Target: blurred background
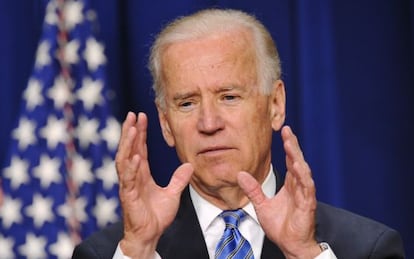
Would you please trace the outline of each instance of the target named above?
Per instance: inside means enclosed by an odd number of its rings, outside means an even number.
[[[149,155],[153,174],[159,184],[165,185],[178,163],[174,150],[167,147],[162,138],[151,91],[151,80],[147,65],[148,51],[154,37],[170,19],[209,7],[236,8],[253,14],[265,24],[275,39],[281,57],[283,76],[287,92],[287,123],[297,133],[306,158],[312,169],[319,200],[377,220],[398,230],[402,235],[408,258],[414,257],[414,187],[414,1],[406,0],[325,1],[285,0],[225,0],[221,1],[191,0],[171,1],[89,0],[90,7],[96,11],[98,22],[98,37],[105,47],[106,61],[106,82],[111,94],[111,110],[120,123],[129,111],[145,111],[149,117],[148,137]],[[34,65],[37,47],[42,33],[42,25],[47,1],[35,0],[0,0],[0,112],[1,116],[0,139],[0,163],[2,167],[7,166],[11,132],[17,124],[21,105],[22,93],[26,87]],[[283,176],[285,167],[279,132],[275,132],[273,147],[273,165]]]

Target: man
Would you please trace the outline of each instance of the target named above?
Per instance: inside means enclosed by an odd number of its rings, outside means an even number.
[[[123,222],[114,225],[92,236],[77,247],[74,252],[73,258],[121,258],[125,256],[133,258],[227,258],[226,252],[237,254],[234,258],[336,258],[393,258],[404,258],[402,242],[397,232],[381,224],[316,201],[315,188],[310,169],[303,156],[296,137],[288,126],[283,126],[285,115],[285,93],[277,50],[269,33],[256,19],[242,12],[231,10],[213,10],[202,11],[190,16],[181,18],[167,26],[157,38],[151,51],[150,68],[153,75],[157,109],[164,139],[169,146],[175,147],[179,158],[183,164],[174,173],[168,186],[164,188],[157,186],[152,178],[147,158],[146,137],[147,115],[129,113],[123,125],[116,161],[120,184],[119,194],[123,210]],[[273,130],[281,132],[286,158],[286,174],[284,183],[274,171],[271,162],[271,140]],[[229,224],[230,218],[237,219]]]

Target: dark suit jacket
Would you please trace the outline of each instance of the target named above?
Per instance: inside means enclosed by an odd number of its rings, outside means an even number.
[[[338,258],[354,259],[365,258],[404,258],[404,252],[401,237],[396,231],[382,224],[344,210],[319,202],[317,206],[316,217],[316,238],[318,242],[324,241],[328,243]],[[157,246],[157,251],[163,259],[208,259],[208,254],[201,229],[187,188],[183,193],[177,215],[172,224],[161,237]],[[118,243],[123,235],[122,221],[92,235],[75,248],[72,258],[112,258]],[[261,258],[270,259],[285,258],[278,247],[265,237]]]

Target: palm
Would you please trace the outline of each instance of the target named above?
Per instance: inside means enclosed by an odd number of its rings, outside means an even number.
[[[270,199],[265,200],[263,203],[256,207],[256,212],[259,220],[262,226],[271,226],[271,229],[263,227],[266,234],[275,244],[280,244],[296,242],[298,240],[305,241],[312,235],[311,231],[303,231],[304,229],[308,229],[313,223],[313,215],[311,209],[305,205],[306,201],[302,200],[301,197],[293,197],[284,185],[277,195]]]
[[[121,244],[129,254],[143,256],[144,249],[149,255],[154,249],[158,239],[175,217],[179,204],[180,194],[189,181],[192,172],[192,168],[190,164],[185,164],[179,167],[174,173],[168,186],[164,188],[158,186],[152,178],[148,162],[147,155],[146,137],[147,131],[147,120],[145,114],[139,114],[137,119],[134,113],[129,113],[123,125],[122,130],[121,138],[116,158],[116,165],[120,183],[119,194],[123,210],[124,230],[124,237]]]
[[[282,128],[282,136],[286,153],[286,163],[287,171],[284,185],[274,197],[270,198],[265,197],[260,185],[250,174],[243,172],[239,174],[239,184],[254,205],[260,223],[267,237],[279,246],[283,250],[285,254],[299,254],[317,243],[314,238],[315,226],[315,220],[316,200],[314,183],[311,176],[311,172],[308,165],[305,161],[296,138],[288,127]]]
[[[162,188],[156,184],[152,178],[145,180],[142,179],[135,181],[138,187],[133,189],[130,196],[123,202],[124,220],[125,228],[144,239],[149,240],[158,236],[171,224],[176,214],[179,204],[179,196],[166,187],[167,188]]]

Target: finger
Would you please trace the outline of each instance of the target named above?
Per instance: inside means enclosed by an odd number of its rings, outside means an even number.
[[[291,168],[287,173],[285,179],[284,186],[293,199],[297,205],[299,207],[307,209],[314,209],[316,205],[316,191],[315,186],[313,180],[310,176],[310,173],[306,173],[306,169],[300,167],[299,163],[293,163]]]
[[[294,191],[296,189],[297,181],[297,180],[293,173],[292,173],[288,170],[286,174],[285,179],[284,186],[290,191]]]
[[[116,161],[121,161],[125,159],[128,159],[131,154],[131,148],[133,141],[134,137],[135,139],[136,130],[134,126],[136,119],[136,117],[134,113],[130,112],[129,111],[125,120],[122,125],[121,135],[120,139],[116,156]]]
[[[122,141],[118,149],[116,159],[118,171],[123,172],[125,166],[124,163],[127,163],[131,156],[138,155],[139,159],[138,168],[136,168],[134,173],[136,173],[135,181],[138,187],[145,184],[152,180],[147,158],[147,147],[146,143],[147,133],[147,116],[143,113],[139,113],[137,117],[132,112],[128,113],[128,114],[123,126],[123,131],[124,137],[122,137]]]
[[[312,175],[311,170],[308,164],[304,160],[298,161],[289,161],[289,158],[286,159],[287,173],[289,173],[293,175],[291,176],[297,179],[299,184],[307,185],[311,183],[310,180],[312,180]]]
[[[123,171],[124,171],[128,164],[131,154],[132,156],[136,155],[132,153],[132,146],[134,142],[137,132],[135,127],[129,127],[127,132],[126,135],[122,136],[122,141],[119,146],[116,154],[115,161],[118,174]]]
[[[124,140],[128,133],[130,127],[131,128],[135,124],[136,120],[136,115],[132,112],[128,112],[126,117],[123,123],[122,122],[121,135],[120,142],[119,144],[121,145],[123,140]]]
[[[298,181],[292,181],[292,187],[298,183],[304,187],[310,188],[314,188],[314,183],[311,176],[311,171],[309,166],[305,160],[297,138],[293,133],[289,126],[285,126],[282,130],[282,136],[284,143],[284,147],[286,154],[286,164],[288,172],[293,174],[292,177]]]
[[[301,163],[297,162],[296,161],[293,165],[293,171],[297,177],[300,184],[308,190],[310,188],[314,188],[314,182],[312,177],[311,170],[306,162]]]
[[[119,181],[119,188],[120,196],[122,197],[127,193],[134,189],[137,169],[139,164],[139,155],[134,155],[131,159],[126,161],[126,165],[123,171],[119,171],[118,173]]]
[[[151,184],[154,183],[153,177],[152,177],[148,160],[142,157],[138,154],[139,156],[139,165],[138,165],[136,181],[137,186],[143,186],[147,184]]]
[[[246,195],[253,204],[256,207],[260,206],[266,199],[266,197],[263,192],[260,185],[255,178],[248,173],[246,172],[241,171],[238,175],[237,177],[238,183],[241,188]]]
[[[172,176],[170,182],[167,187],[166,187],[169,192],[174,195],[181,194],[181,193],[188,184],[192,175],[194,170],[191,164],[189,163],[185,163],[176,169],[176,170]]]
[[[146,144],[147,138],[147,132],[148,120],[146,114],[142,112],[141,111],[138,115],[136,124],[137,132],[137,137],[134,144],[134,148],[135,148],[137,153],[144,159],[148,159],[147,152],[147,142]]]
[[[289,174],[289,172],[290,172],[294,173],[293,164],[297,161],[299,161],[304,160],[302,152],[300,148],[296,137],[289,126],[283,126],[281,134],[282,132],[283,145],[286,155],[286,166]]]
[[[290,127],[289,126],[285,126],[282,130],[282,136],[284,143],[284,147],[286,154],[286,164],[288,168],[293,170],[294,166],[293,165],[297,163],[299,164],[295,166],[298,169],[302,168],[305,172],[306,171],[310,172],[310,169],[304,158],[303,153],[301,149],[297,138],[293,133]]]
[[[299,161],[296,161],[292,163],[288,170],[292,173],[295,178],[297,179],[298,183],[305,187],[313,187],[314,183],[312,177],[311,170],[308,164],[303,160]]]
[[[284,126],[282,129],[282,138],[284,143],[284,147],[286,154],[290,157],[292,161],[300,160],[304,160],[304,157],[297,138],[289,126]]]

